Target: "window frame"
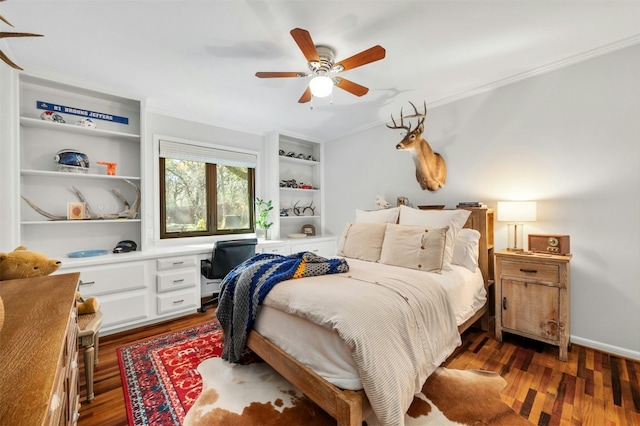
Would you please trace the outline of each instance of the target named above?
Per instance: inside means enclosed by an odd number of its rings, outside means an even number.
[[[217,230],[218,219],[217,204],[217,168],[219,164],[206,162],[205,174],[207,205],[207,229],[202,231],[182,232],[166,232],[166,205],[165,194],[166,186],[165,174],[166,170],[165,165],[165,158],[171,158],[158,155],[158,161],[159,171],[158,175],[159,179],[159,235],[161,240],[172,240],[178,238],[182,238],[205,237],[255,233],[255,209],[256,167],[247,167],[248,191],[249,227],[244,229]]]

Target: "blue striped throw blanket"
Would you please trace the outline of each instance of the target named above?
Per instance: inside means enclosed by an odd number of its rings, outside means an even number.
[[[219,303],[216,314],[224,333],[224,343],[222,358],[231,362],[238,362],[246,344],[247,336],[253,326],[260,307],[269,291],[278,283],[286,280],[321,275],[348,272],[349,267],[345,259],[339,258],[325,258],[309,252],[302,252],[287,256],[268,253],[258,254],[247,260],[233,269],[221,282]]]

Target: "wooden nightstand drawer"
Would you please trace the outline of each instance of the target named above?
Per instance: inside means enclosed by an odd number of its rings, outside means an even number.
[[[533,280],[542,283],[559,283],[560,271],[558,264],[531,263],[525,262],[517,262],[506,260],[502,260],[502,275],[525,280]]]

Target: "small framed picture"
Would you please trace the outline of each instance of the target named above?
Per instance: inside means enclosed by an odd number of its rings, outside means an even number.
[[[315,226],[311,224],[307,224],[303,225],[301,230],[303,234],[304,234],[307,236],[314,236],[316,235]]]
[[[81,202],[67,202],[67,219],[72,220],[83,220],[85,215],[85,204]]]

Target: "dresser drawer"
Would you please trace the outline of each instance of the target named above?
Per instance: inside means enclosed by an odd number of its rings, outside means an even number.
[[[128,262],[124,263],[114,264],[100,266],[83,268],[79,269],[81,273],[79,285],[79,290],[84,297],[92,296],[96,296],[143,288],[147,287],[147,272],[146,263],[142,262]]]
[[[549,283],[559,283],[560,279],[560,269],[558,264],[531,263],[519,261],[520,262],[515,262],[507,260],[502,260],[502,276],[507,276],[518,279],[530,281]]]
[[[174,272],[162,273],[158,273],[157,278],[157,290],[159,293],[176,290],[181,288],[194,287],[198,279],[197,271],[194,268],[190,269],[178,270]]]
[[[55,378],[53,391],[49,403],[46,424],[52,426],[61,424],[63,421],[63,417],[67,407],[65,401],[66,396],[65,387],[67,373],[66,368],[62,363],[63,359],[58,367]]]
[[[159,295],[157,297],[157,302],[158,314],[164,314],[197,307],[196,303],[197,293],[195,290],[184,290],[182,291],[177,291]]]
[[[156,267],[158,271],[168,270],[173,269],[181,268],[196,267],[197,265],[195,256],[184,256],[180,257],[175,257],[156,259]]]

